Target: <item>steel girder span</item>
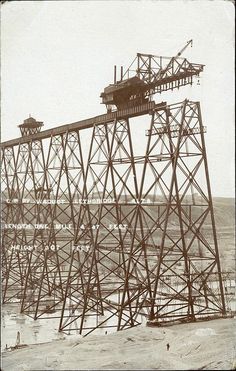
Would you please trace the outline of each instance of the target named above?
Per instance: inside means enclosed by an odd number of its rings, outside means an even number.
[[[58,317],[60,331],[66,332],[76,330],[85,335],[96,330],[101,332],[126,329],[148,321],[160,324],[176,321],[191,321],[225,315],[224,297],[204,137],[205,128],[202,122],[199,102],[186,101],[169,106],[165,103],[140,106],[139,112],[104,115],[104,119],[91,124],[89,142],[81,140],[82,128],[78,126],[44,138],[42,133],[24,141],[2,145],[3,218],[5,223],[2,235],[3,281],[3,301],[19,300],[22,312],[35,318]],[[149,128],[140,139],[146,143],[146,151],[141,154],[135,150],[136,127],[130,125],[130,117],[149,113],[150,121]],[[88,143],[89,149],[86,157],[84,147]]]

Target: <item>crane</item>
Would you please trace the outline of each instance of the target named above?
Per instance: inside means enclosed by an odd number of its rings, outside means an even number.
[[[120,81],[116,81],[116,76],[113,84],[109,84],[100,95],[102,99],[102,103],[106,105],[109,112],[113,109],[122,109],[136,106],[148,102],[154,94],[173,89],[190,84],[192,85],[194,76],[198,76],[203,70],[204,65],[189,62],[186,58],[180,58],[183,53],[190,44],[192,46],[193,41],[191,38],[186,44],[174,57],[167,57],[157,56],[150,54],[144,54],[138,53],[134,61],[123,75],[123,68],[121,69],[121,77]],[[134,73],[135,72],[134,76],[129,76]],[[115,77],[116,75],[116,67],[115,69]]]

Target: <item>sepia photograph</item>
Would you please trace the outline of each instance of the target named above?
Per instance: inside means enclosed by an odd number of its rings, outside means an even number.
[[[236,370],[235,222],[235,66],[234,21],[235,2],[228,0],[112,0],[30,1],[1,1],[1,290],[1,367],[2,371],[87,370]]]

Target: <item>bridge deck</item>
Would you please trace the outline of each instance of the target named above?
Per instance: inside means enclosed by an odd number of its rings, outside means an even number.
[[[133,117],[148,114],[150,110],[158,107],[162,108],[167,104],[165,103],[157,104],[153,101],[148,103],[134,107],[113,112],[97,116],[69,124],[64,125],[54,128],[42,131],[36,134],[17,138],[0,143],[0,147],[2,148],[15,146],[21,144],[30,142],[35,140],[39,140],[51,137],[51,136],[63,134],[67,132],[75,131],[93,127],[95,124],[98,125],[105,124],[110,122],[117,118],[118,119],[132,118]]]

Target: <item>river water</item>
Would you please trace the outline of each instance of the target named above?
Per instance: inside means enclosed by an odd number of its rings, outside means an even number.
[[[53,340],[63,339],[66,335],[58,332],[58,319],[54,318],[46,319],[35,320],[23,314],[19,313],[19,303],[3,304],[2,306],[2,317],[1,336],[2,340],[1,344],[1,348],[3,351],[6,347],[15,346],[16,344],[16,339],[18,330],[20,333],[20,344],[35,344],[49,342]]]
[[[65,333],[62,332],[58,333],[59,318],[54,317],[60,317],[60,311],[51,314],[47,314],[47,318],[41,318],[36,320],[24,314],[19,313],[19,303],[2,304],[2,323],[1,336],[2,334],[1,350],[4,351],[8,348],[16,345],[17,333],[18,331],[20,334],[20,344],[37,344],[49,342],[62,339],[69,339],[73,336],[80,337],[79,333],[78,331],[70,330]],[[113,325],[115,327],[99,328],[94,332],[97,335],[104,335],[107,333],[116,332],[116,326],[117,318],[114,317],[109,320],[109,325]],[[95,318],[91,317],[85,320],[85,325],[90,328],[96,326]],[[106,316],[102,316],[98,321],[103,323]],[[142,325],[145,325],[146,321],[141,317]]]

